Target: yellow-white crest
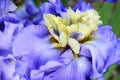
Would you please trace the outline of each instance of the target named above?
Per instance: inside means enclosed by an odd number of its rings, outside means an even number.
[[[80,43],[88,37],[89,37],[91,33],[97,30],[98,26],[98,25],[102,23],[101,20],[99,20],[100,17],[96,11],[92,9],[90,9],[84,12],[79,11],[81,10],[77,10],[74,12],[70,7],[66,13],[66,17],[65,18],[61,18],[61,17],[50,14],[45,14],[44,17],[46,23],[46,27],[47,26],[49,31],[55,40],[56,39],[58,41],[59,47],[66,47],[67,45],[72,49],[74,53],[78,54],[80,49]],[[79,33],[79,37],[78,35],[76,39],[76,35],[73,35],[73,33],[74,33]]]

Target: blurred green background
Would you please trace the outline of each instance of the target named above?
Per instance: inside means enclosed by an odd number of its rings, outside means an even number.
[[[111,25],[113,28],[114,33],[118,36],[116,37],[120,37],[120,0],[117,1],[119,2],[113,3],[108,3],[103,1],[105,0],[100,0],[100,2],[93,2],[93,0],[87,0],[85,1],[91,3],[98,12],[101,17],[101,21],[102,20],[104,25]],[[105,80],[120,80],[120,66],[118,65],[114,65],[110,67],[105,77]],[[77,0],[61,0],[64,4],[65,6],[69,6],[74,7],[74,5],[79,1]],[[34,1],[36,5],[37,6],[41,6],[39,5],[45,2],[49,0],[34,0]],[[17,0],[22,2],[25,0]],[[17,1],[14,0],[13,1]]]

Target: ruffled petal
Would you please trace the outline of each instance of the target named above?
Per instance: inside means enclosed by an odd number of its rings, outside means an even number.
[[[76,11],[78,9],[83,12],[90,9],[93,9],[92,5],[88,3],[87,3],[83,0],[84,1],[80,0],[73,9],[74,10]]]
[[[15,66],[16,62],[15,58],[11,55],[6,56],[8,57],[1,57],[0,55],[0,74],[1,80],[19,80],[19,76],[16,74],[15,73]]]
[[[20,22],[20,21],[17,16],[13,13],[9,13],[6,15],[2,16],[2,18],[0,20],[0,28],[5,21],[7,22],[16,23],[16,24]]]
[[[89,61],[90,60],[85,57],[80,57],[80,58],[73,60],[70,64],[66,65],[65,65],[56,71],[52,73],[49,77],[50,78],[43,79],[46,80],[90,80],[89,77],[91,70],[91,62]]]
[[[41,17],[42,14],[39,12],[39,10],[36,5],[35,6],[34,0],[27,0],[25,1],[24,1],[22,5],[21,5],[19,9],[18,9],[14,12],[16,16],[17,14],[18,18],[22,21],[20,22],[23,22],[24,26],[27,26],[33,24],[39,24],[39,21],[40,23],[42,18]]]
[[[48,61],[45,65],[41,66],[39,70],[32,70],[31,73],[31,79],[34,80],[43,80],[43,78],[47,72],[48,74],[53,71],[54,71],[63,65],[59,62],[55,61]]]
[[[13,49],[13,54],[17,59],[21,61],[21,62],[16,65],[21,65],[21,67],[24,67],[20,69],[20,66],[16,67],[17,71],[17,72],[21,74],[21,76],[24,75],[28,74],[27,76],[29,79],[30,75],[30,71],[33,69],[37,69],[42,65],[46,64],[49,60],[57,60],[59,58],[60,54],[61,52],[62,54],[61,50],[57,49],[54,47],[53,47],[51,42],[49,41],[51,36],[49,34],[46,28],[47,27],[35,25],[31,25],[27,27],[23,29],[24,30],[20,32],[22,33],[19,33],[14,41],[12,51]],[[21,72],[21,69],[23,69],[24,73]]]
[[[93,35],[92,41],[90,41],[85,44],[84,43],[84,48],[88,49],[90,52],[88,53],[92,54],[90,56],[88,55],[86,56],[92,57],[92,71],[91,78],[99,78],[103,76],[104,75],[103,72],[105,65],[108,61],[108,58],[112,55],[113,55],[115,50],[116,50],[117,39],[113,32],[112,33],[112,28],[109,26],[105,26],[103,27],[99,27],[98,29]]]
[[[36,5],[35,5],[33,0],[27,0],[26,5],[26,10],[28,14],[32,15],[33,14],[37,14],[38,13],[38,9]]]
[[[110,55],[107,62],[106,62],[105,66],[103,70],[103,73],[105,73],[105,70],[106,72],[108,68],[112,65],[117,63],[117,65],[120,61],[120,39],[118,39],[116,49],[113,54]]]
[[[49,49],[50,46],[48,45],[51,45],[48,39],[51,37],[48,35],[49,33],[46,27],[44,26],[35,25],[31,25],[23,29],[21,33],[18,34],[13,44],[13,52],[14,56],[18,56],[34,53],[40,53],[44,51],[44,50],[48,51],[45,49]],[[22,43],[22,48],[21,46]]]
[[[72,51],[69,49],[67,50],[61,55],[60,60],[56,61],[48,61],[45,65],[39,66],[41,67],[37,70],[32,70],[31,73],[31,79],[34,80],[34,79],[37,80],[44,80],[42,79],[46,80],[49,79],[47,80],[51,80],[49,78],[52,72],[56,71],[58,69],[64,65],[68,65],[70,62],[71,64],[71,62],[73,59]]]
[[[44,13],[42,14],[46,13],[50,13],[58,16],[65,17],[65,14],[66,10],[67,10],[61,2],[60,0],[49,0],[49,2],[47,2],[41,5],[40,8],[40,12]]]
[[[102,50],[98,48],[98,45],[89,44],[91,45],[87,45],[86,48],[89,49],[92,57],[92,69],[91,78],[98,78],[103,76],[101,73],[102,70],[105,64],[105,61],[102,54],[101,54],[102,52],[100,51]]]
[[[16,36],[22,28],[23,27],[22,24],[18,23],[20,24],[16,24],[8,22],[4,22],[3,28],[4,27],[2,34],[0,37],[1,37],[0,40],[0,53],[1,51],[0,55],[6,55],[10,53],[11,53],[11,46],[12,42]]]
[[[74,58],[73,54],[71,53],[73,53],[72,50],[69,49],[67,50],[62,54],[60,58],[60,62],[65,65],[70,64],[68,63],[72,63],[71,62]]]
[[[81,48],[79,55],[83,55],[84,56],[92,58],[90,57],[92,57],[89,49],[85,47],[84,43],[83,45],[82,43]]]
[[[0,16],[2,16],[6,14],[11,11],[15,11],[17,7],[10,1],[12,0],[0,0]]]

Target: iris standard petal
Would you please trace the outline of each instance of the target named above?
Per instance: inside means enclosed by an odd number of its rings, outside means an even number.
[[[73,9],[74,10],[76,11],[78,9],[83,12],[90,9],[93,9],[92,5],[88,3],[87,3],[83,0],[84,1],[80,0]]]
[[[33,0],[27,0],[26,5],[26,11],[29,12],[27,13],[32,15],[33,14],[37,14],[38,13],[38,9]]]
[[[49,13],[59,16],[65,17],[65,14],[66,10],[67,10],[61,2],[61,0],[49,0],[49,2],[47,2],[41,5],[40,8],[40,12],[45,13]]]

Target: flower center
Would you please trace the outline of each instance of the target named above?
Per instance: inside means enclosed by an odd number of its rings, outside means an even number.
[[[97,31],[95,30],[99,27],[97,26],[102,23],[99,19],[100,17],[96,11],[92,9],[88,10],[84,12],[82,12],[78,10],[77,10],[74,12],[70,7],[66,13],[66,17],[64,18],[50,14],[45,14],[44,17],[45,21],[49,31],[52,36],[52,37],[58,42],[54,43],[56,47],[61,47],[66,48],[64,47],[69,46],[72,50],[74,54],[78,54],[80,50],[80,44],[85,41],[86,41],[88,37],[89,37],[92,32]]]

